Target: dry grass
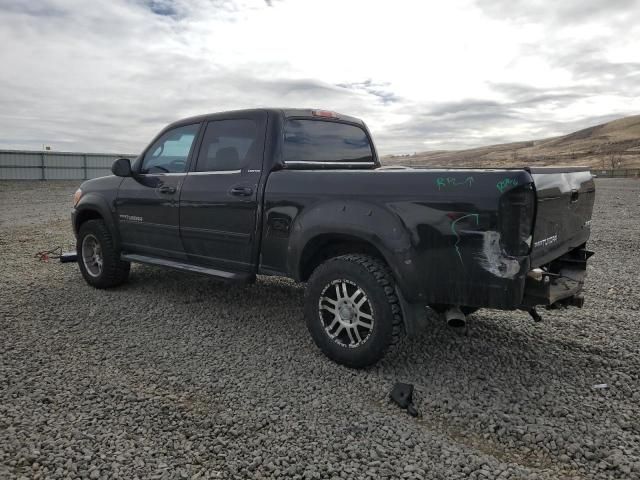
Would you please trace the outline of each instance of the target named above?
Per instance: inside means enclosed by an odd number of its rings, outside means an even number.
[[[640,115],[628,117],[592,127],[563,136],[540,140],[510,143],[457,151],[443,151],[423,152],[410,156],[399,157],[387,156],[382,159],[383,164],[390,165],[398,164],[455,167],[514,167],[526,165],[584,165],[600,169],[627,168],[640,168]]]

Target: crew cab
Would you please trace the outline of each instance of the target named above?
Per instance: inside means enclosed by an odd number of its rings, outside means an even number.
[[[479,308],[534,311],[534,307],[581,306],[587,261],[593,252],[587,250],[595,191],[593,178],[586,168],[448,169],[382,168],[368,128],[361,120],[329,111],[296,109],[255,109],[203,115],[180,120],[164,128],[135,160],[120,158],[112,166],[113,175],[83,182],[74,197],[72,223],[77,239],[78,265],[87,283],[97,288],[112,288],[127,280],[131,261],[202,274],[231,282],[253,282],[257,275],[285,276],[306,284],[305,317],[312,339],[328,357],[347,366],[362,367],[376,363],[403,332],[415,334],[428,308],[443,315],[453,324]]]

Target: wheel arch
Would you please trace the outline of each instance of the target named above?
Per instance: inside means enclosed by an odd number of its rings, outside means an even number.
[[[403,260],[411,254],[411,242],[410,235],[399,216],[394,212],[382,205],[355,199],[339,199],[319,202],[311,207],[304,209],[291,223],[286,256],[287,271],[296,280],[305,282],[319,258],[329,258],[327,251],[337,250],[338,254],[357,253],[369,254],[383,260],[392,271],[397,281],[402,282]]]
[[[81,226],[86,222],[90,220],[104,220],[103,216],[97,209],[91,208],[86,208],[79,211],[76,215],[74,225],[75,231],[78,232]]]
[[[318,234],[307,241],[302,250],[298,260],[297,269],[297,276],[300,281],[306,281],[317,267],[328,259],[347,254],[365,254],[379,259],[390,267],[390,263],[383,253],[382,250],[369,240],[352,233],[344,233],[329,232]]]
[[[73,224],[74,231],[77,235],[82,224],[90,220],[102,220],[105,224],[113,239],[115,247],[120,248],[120,239],[113,215],[106,200],[102,196],[90,193],[82,197],[75,209],[74,213]]]

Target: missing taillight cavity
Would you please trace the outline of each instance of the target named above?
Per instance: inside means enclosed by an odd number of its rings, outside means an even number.
[[[526,255],[530,252],[535,208],[535,195],[531,183],[512,189],[500,197],[499,223],[499,228],[501,235],[501,244],[507,254],[515,256],[521,256]]]

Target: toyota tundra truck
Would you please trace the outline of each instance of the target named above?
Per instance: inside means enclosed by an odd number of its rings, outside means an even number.
[[[587,260],[593,253],[587,250],[595,192],[593,177],[586,168],[427,169],[382,167],[369,131],[360,119],[324,110],[288,109],[253,109],[203,115],[180,120],[164,128],[135,160],[118,158],[112,166],[113,175],[85,181],[75,193],[72,223],[76,237],[79,269],[88,284],[97,288],[114,288],[127,280],[132,262],[197,273],[232,282],[253,282],[258,275],[287,277],[306,284],[304,316],[315,344],[332,360],[357,369],[376,363],[403,333],[415,334],[427,311],[438,312],[453,324],[479,308],[525,310],[535,314],[535,307],[582,306]]]

